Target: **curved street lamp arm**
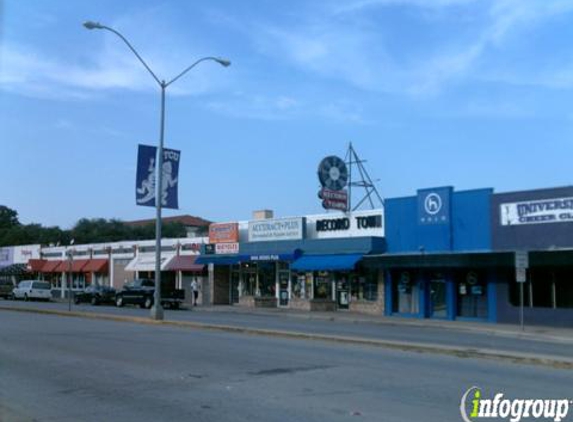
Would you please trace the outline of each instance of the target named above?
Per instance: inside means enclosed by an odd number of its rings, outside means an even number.
[[[130,49],[144,66],[151,75],[160,86],[163,86],[162,82],[159,79],[143,59],[135,49],[125,37],[121,33],[114,29],[110,27],[104,25],[100,25],[99,28],[108,30],[112,32],[122,39],[124,42]]]
[[[214,57],[203,57],[192,64],[171,80],[165,84],[165,88],[180,78],[198,64],[203,61],[210,60],[217,61],[215,62],[221,63],[221,59]]]

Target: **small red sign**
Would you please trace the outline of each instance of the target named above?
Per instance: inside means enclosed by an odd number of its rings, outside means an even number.
[[[319,197],[323,200],[322,202],[323,208],[328,209],[332,209],[346,211],[348,207],[348,192],[345,190],[336,191],[323,188],[319,193]]]

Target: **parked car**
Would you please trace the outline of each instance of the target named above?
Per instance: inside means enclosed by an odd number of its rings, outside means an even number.
[[[116,292],[114,288],[107,286],[95,285],[91,285],[87,287],[82,291],[74,293],[74,304],[87,303],[91,303],[91,305],[98,305],[102,303],[115,303]]]
[[[135,304],[145,308],[152,308],[154,301],[154,297],[155,285],[154,280],[148,279],[136,279],[125,284],[122,290],[116,294],[116,306],[121,307],[126,304]],[[184,300],[185,296],[185,291],[181,289],[174,289],[169,283],[163,282],[161,290],[161,303],[163,307],[168,307],[176,310]]]
[[[13,289],[12,293],[13,299],[23,299],[26,301],[32,299],[36,299],[49,301],[52,297],[51,292],[51,285],[49,282],[33,280],[24,280],[19,283],[17,287]]]
[[[0,280],[0,297],[5,298],[3,299],[8,299],[12,297],[12,293],[15,286],[12,280]]]

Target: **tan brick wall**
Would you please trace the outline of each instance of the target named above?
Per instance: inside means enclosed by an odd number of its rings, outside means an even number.
[[[238,306],[249,307],[255,308],[255,304],[254,297],[252,296],[241,296],[239,299]]]
[[[292,309],[296,309],[301,310],[310,311],[310,301],[307,299],[293,298],[289,300],[289,304],[288,307]]]
[[[384,274],[383,270],[379,270],[378,275],[378,282],[377,301],[354,300],[350,302],[349,310],[360,313],[376,315],[383,315],[385,308],[385,299],[384,278]]]
[[[129,258],[125,259],[113,259],[113,287],[117,290],[121,290],[125,284],[126,280],[129,281],[135,279],[135,272],[125,271],[125,267],[132,260]]]

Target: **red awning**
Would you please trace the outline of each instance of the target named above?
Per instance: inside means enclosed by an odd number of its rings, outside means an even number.
[[[64,261],[58,260],[54,260],[52,261],[46,261],[44,266],[41,268],[40,272],[45,273],[59,272],[55,269]]]
[[[172,258],[165,268],[165,271],[179,271],[200,272],[204,270],[204,265],[195,264],[195,261],[199,255],[180,255]]]
[[[57,272],[59,273],[68,272],[70,267],[70,264],[68,260],[62,260],[58,262],[60,263],[50,272]]]
[[[35,272],[41,272],[43,268],[47,261],[42,259],[29,259],[27,267],[28,271]]]
[[[50,272],[75,272],[73,273],[85,272],[84,267],[88,264],[90,260],[86,259],[71,260],[73,261],[65,260],[59,261],[59,264]],[[70,266],[71,263],[71,268]]]
[[[71,271],[74,272],[83,272],[84,267],[88,264],[89,260],[87,259],[80,259],[78,260],[73,260],[72,262],[72,266]]]
[[[83,267],[82,271],[86,273],[92,273],[90,272],[99,273],[107,273],[108,271],[108,259],[92,259],[88,261],[88,263]]]

